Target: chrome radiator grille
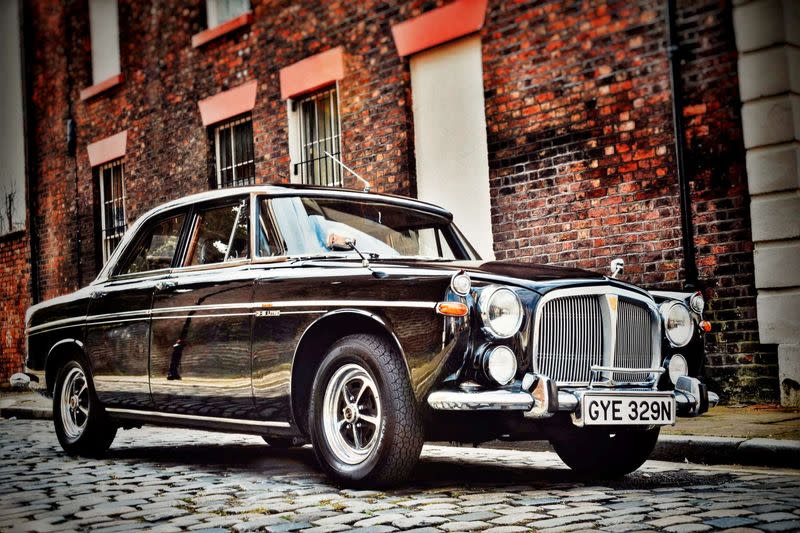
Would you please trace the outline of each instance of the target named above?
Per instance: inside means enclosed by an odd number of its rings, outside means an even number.
[[[603,325],[600,301],[596,295],[558,298],[545,303],[541,313],[538,356],[538,372],[557,382],[588,382],[590,378],[590,366],[603,364]]]
[[[547,376],[560,385],[586,385],[590,380],[591,366],[595,365],[628,368],[651,368],[657,364],[658,353],[653,352],[659,345],[653,315],[646,302],[625,298],[606,291],[600,293],[571,295],[546,299],[540,306],[534,325],[533,367],[536,372]],[[618,382],[645,382],[652,377],[649,373],[615,372],[613,376],[603,375]]]
[[[652,366],[652,352],[651,319],[646,308],[624,301],[619,300],[615,356],[613,366],[629,368],[648,368]],[[648,375],[644,373],[629,373],[615,372],[614,379],[618,381],[645,381]]]

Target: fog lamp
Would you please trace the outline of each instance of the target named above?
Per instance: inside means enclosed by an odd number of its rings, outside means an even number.
[[[677,383],[678,378],[688,375],[688,365],[686,360],[681,354],[676,354],[671,356],[668,363],[668,371],[670,379],[673,384]]]
[[[505,385],[509,383],[514,379],[517,369],[517,361],[514,353],[508,346],[498,346],[488,349],[484,356],[483,363],[485,374],[500,385]]]
[[[702,293],[698,291],[690,297],[689,304],[692,310],[696,313],[702,315],[705,306],[705,302]]]

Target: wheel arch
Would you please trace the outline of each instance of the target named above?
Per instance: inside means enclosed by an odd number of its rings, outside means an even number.
[[[52,395],[55,384],[55,380],[59,370],[65,362],[76,356],[86,358],[83,342],[77,339],[71,338],[65,338],[55,343],[49,350],[45,360],[45,382],[47,393]]]
[[[303,434],[308,435],[307,419],[311,390],[316,372],[328,348],[339,339],[349,335],[363,333],[376,335],[384,338],[393,344],[402,358],[409,380],[411,375],[405,353],[398,339],[385,320],[378,315],[364,310],[348,308],[332,311],[319,318],[309,325],[303,333],[293,356],[290,383],[290,402],[292,414],[296,424]]]

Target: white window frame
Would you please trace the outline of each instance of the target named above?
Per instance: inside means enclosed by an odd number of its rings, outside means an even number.
[[[247,8],[240,14],[224,20],[220,20],[217,0],[206,0],[206,4],[207,22],[208,28],[213,28],[236,17],[251,11],[252,7],[249,1],[246,2]]]
[[[89,0],[89,11],[91,46],[92,74],[93,84],[97,84],[114,76],[120,74],[119,21],[117,0]]]
[[[100,195],[102,255],[103,265],[105,265],[113,253],[115,249],[120,243],[127,227],[125,181],[124,164],[122,159],[116,159],[116,160],[105,163],[97,167]],[[119,167],[121,189],[121,197],[115,198],[113,193],[114,179],[110,180],[112,189],[111,194],[113,199],[107,200],[106,197],[104,171],[111,168],[113,173],[113,167]],[[108,228],[109,221],[106,220],[106,204],[116,202],[121,203],[123,218],[125,222],[121,229],[118,225],[112,228]],[[116,242],[115,248],[111,248],[111,242]],[[111,229],[115,230],[113,234],[109,234]]]
[[[303,152],[305,147],[328,139],[338,144],[338,150],[334,150],[334,155],[338,152],[338,158],[342,161],[342,143],[341,110],[338,81],[309,95],[287,100],[288,134],[290,161],[290,182],[295,183],[315,183],[304,181],[303,171],[295,171],[303,161]],[[302,103],[311,99],[318,99],[332,92],[335,97],[336,109],[335,124],[331,124],[331,131],[335,127],[336,132],[333,136],[309,142],[305,142],[303,138],[303,122]],[[332,160],[331,161],[335,174],[334,182],[328,186],[335,187],[344,187],[344,175],[343,170],[339,164]]]
[[[253,137],[253,159],[241,162],[236,161],[236,153],[235,136],[232,129],[237,125],[249,122],[251,123],[251,131],[254,134],[252,127],[252,116],[248,115],[240,118],[220,123],[213,126],[214,132],[215,167],[216,181],[218,189],[237,186],[237,169],[250,164],[255,164],[255,140]],[[231,145],[231,164],[223,169],[220,164],[220,132],[226,129],[231,129],[230,141]],[[222,178],[223,170],[232,169],[233,179],[233,185],[223,185]],[[253,181],[255,181],[255,172],[253,176]]]

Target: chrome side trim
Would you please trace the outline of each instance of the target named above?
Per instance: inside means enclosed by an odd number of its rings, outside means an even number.
[[[235,419],[216,417],[159,412],[107,407],[105,409],[109,413],[127,414],[141,416],[152,416],[165,419],[192,420],[214,422],[261,427],[282,427],[286,428],[291,427],[288,422],[266,421],[262,421],[239,419]]]
[[[87,316],[83,314],[83,316],[56,320],[28,328],[27,333],[28,335],[36,333],[45,329],[53,329],[72,326],[76,323],[81,323],[86,320]]]
[[[82,324],[100,325],[113,322],[120,322],[137,320],[149,318],[159,319],[168,318],[187,318],[183,316],[158,317],[154,315],[181,312],[192,312],[214,310],[265,309],[285,307],[381,307],[435,309],[437,302],[415,301],[355,300],[296,300],[294,301],[264,302],[168,307],[149,310],[119,312],[77,317],[48,322],[29,328],[28,335],[39,333],[46,330],[53,330]],[[253,314],[249,313],[205,315],[192,315],[193,318],[207,317],[233,316]],[[318,313],[318,310],[295,311],[291,314],[310,313]]]

